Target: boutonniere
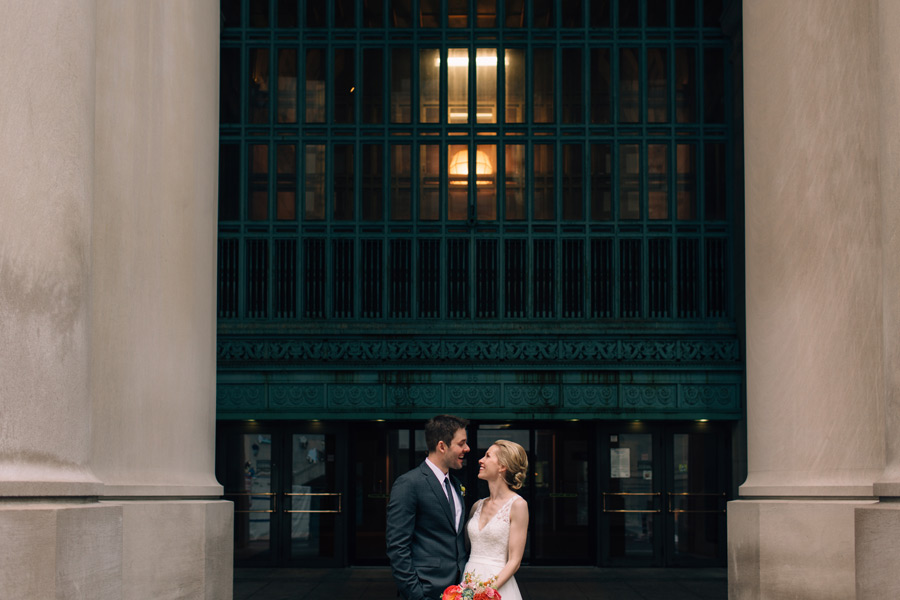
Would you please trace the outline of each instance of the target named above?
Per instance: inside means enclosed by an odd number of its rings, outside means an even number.
[[[460,488],[460,492],[462,497],[465,497],[466,493],[466,487],[461,485]]]

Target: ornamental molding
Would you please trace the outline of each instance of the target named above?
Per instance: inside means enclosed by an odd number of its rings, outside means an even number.
[[[482,339],[445,339],[437,340],[419,339],[397,340],[361,339],[315,341],[277,338],[261,339],[230,338],[220,334],[217,344],[217,362],[231,366],[269,364],[287,367],[301,367],[317,365],[381,367],[394,369],[399,365],[496,365],[500,366],[568,363],[581,367],[619,366],[628,364],[644,366],[683,364],[737,367],[741,365],[737,339],[633,339],[578,341],[555,339],[496,340]]]

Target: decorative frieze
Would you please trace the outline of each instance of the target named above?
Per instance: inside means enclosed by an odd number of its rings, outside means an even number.
[[[580,415],[647,414],[736,414],[740,411],[740,386],[736,383],[708,384],[678,383],[561,383],[552,381],[531,383],[494,383],[473,373],[467,382],[452,379],[439,383],[321,383],[231,383],[217,385],[217,407],[220,413],[256,411],[260,412],[308,414],[320,419],[332,411],[336,413],[358,412],[362,414],[382,411],[431,414],[442,411],[463,410],[476,413],[538,414],[545,413],[551,415],[559,411]]]
[[[530,385],[508,384],[504,386],[504,406],[511,408],[525,408],[544,409],[559,406],[559,386],[555,384],[547,385]]]
[[[618,385],[599,385],[569,385],[564,387],[564,408],[580,411],[584,410],[613,409],[617,408],[618,404]]]
[[[385,341],[376,339],[354,339],[317,342],[277,339],[259,340],[231,339],[221,335],[217,345],[218,364],[239,364],[272,363],[291,368],[301,368],[326,364],[342,364],[363,365],[367,368],[395,368],[399,364],[447,365],[472,364],[511,366],[518,364],[572,364],[593,368],[606,366],[684,364],[734,367],[739,364],[739,347],[736,339],[704,340],[662,340],[644,339],[585,341],[542,339],[502,341],[473,338],[440,341],[416,340]]]

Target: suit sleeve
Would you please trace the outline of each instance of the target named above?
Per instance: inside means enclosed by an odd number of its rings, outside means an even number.
[[[387,509],[386,532],[387,553],[391,566],[394,579],[402,596],[411,600],[420,600],[424,598],[424,592],[413,565],[412,556],[412,545],[416,522],[416,493],[409,477],[402,477],[397,479],[392,489]]]

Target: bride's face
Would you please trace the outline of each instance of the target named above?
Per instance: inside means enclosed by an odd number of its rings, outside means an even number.
[[[484,456],[479,461],[479,467],[478,478],[490,481],[502,477],[506,469],[501,466],[498,460],[498,454],[499,450],[496,445],[492,445],[486,452]]]

